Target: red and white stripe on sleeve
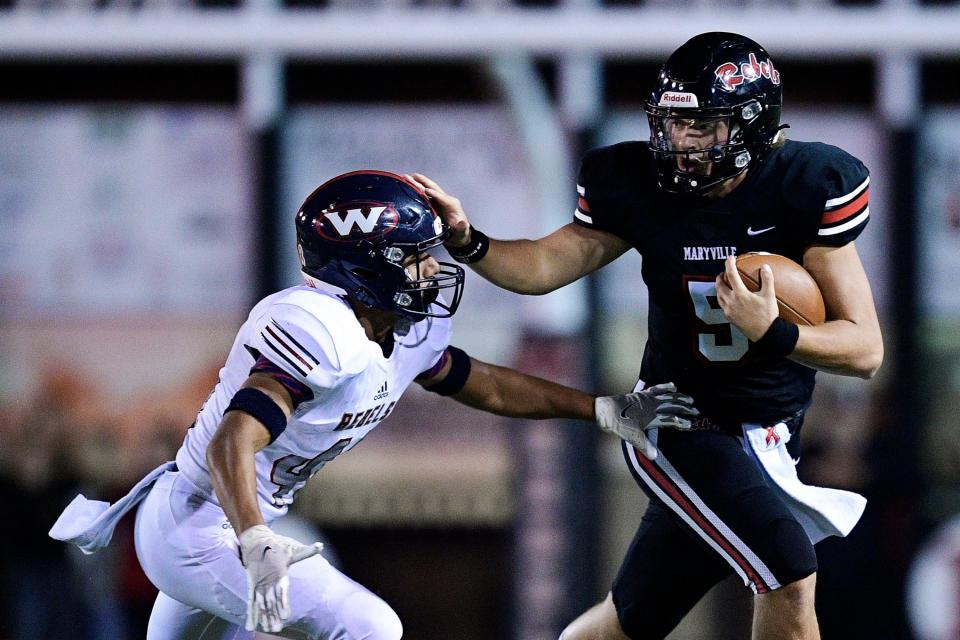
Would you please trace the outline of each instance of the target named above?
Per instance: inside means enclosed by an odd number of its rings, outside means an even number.
[[[835,198],[827,199],[821,220],[818,235],[822,237],[834,236],[855,228],[865,223],[869,216],[868,196],[869,190],[869,176],[848,194]]]
[[[585,196],[585,190],[583,186],[577,184],[578,200],[577,206],[574,211],[574,216],[575,220],[583,224],[592,226],[594,223],[589,204]]]

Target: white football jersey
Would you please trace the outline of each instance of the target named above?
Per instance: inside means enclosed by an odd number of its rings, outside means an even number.
[[[323,465],[361,441],[375,426],[388,416],[413,378],[435,366],[449,343],[452,326],[449,318],[428,318],[414,324],[407,336],[395,336],[396,342],[390,357],[384,357],[380,345],[369,340],[349,305],[337,295],[304,286],[282,290],[262,300],[252,310],[236,338],[215,389],[202,408],[176,457],[179,470],[216,502],[205,457],[208,446],[232,398],[247,378],[260,355],[312,390],[313,398],[302,402],[291,416],[284,431],[277,439],[256,454],[257,488],[260,507],[267,522],[284,514],[296,493]]]

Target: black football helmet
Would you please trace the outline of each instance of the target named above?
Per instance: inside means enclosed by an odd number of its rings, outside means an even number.
[[[723,181],[738,175],[763,160],[781,128],[782,87],[780,75],[766,51],[751,39],[734,33],[712,32],[695,36],[673,52],[661,69],[646,108],[650,126],[650,148],[656,160],[659,184],[665,190],[677,193],[703,193]]]
[[[307,197],[296,216],[297,243],[303,273],[309,285],[352,297],[365,306],[390,312],[408,320],[416,321],[424,317],[448,317],[454,314],[462,297],[464,270],[458,265],[441,261],[439,272],[430,276],[421,275],[422,255],[443,243],[449,232],[427,200],[420,187],[398,175],[382,171],[364,170],[340,175],[323,184]],[[409,269],[412,265],[415,276],[411,277]]]

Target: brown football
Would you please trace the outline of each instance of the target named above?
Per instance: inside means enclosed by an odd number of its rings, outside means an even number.
[[[763,264],[768,264],[773,272],[775,289],[781,318],[796,324],[809,325],[822,324],[825,320],[825,307],[821,292],[815,280],[801,265],[784,256],[764,253],[747,253],[737,257],[737,268],[747,288],[752,291],[758,291],[760,287],[760,269]]]

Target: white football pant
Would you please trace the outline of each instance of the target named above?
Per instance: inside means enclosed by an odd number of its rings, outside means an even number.
[[[160,592],[151,615],[147,640],[252,640],[255,633],[244,630],[247,590],[246,572],[240,561],[237,537],[221,508],[204,499],[190,481],[177,472],[168,472],[159,479],[140,507],[136,517],[135,539],[138,558],[146,574]],[[398,640],[402,635],[402,624],[395,612],[383,600],[330,565],[320,554],[291,566],[289,595],[292,614],[280,636],[286,638],[317,640]]]

